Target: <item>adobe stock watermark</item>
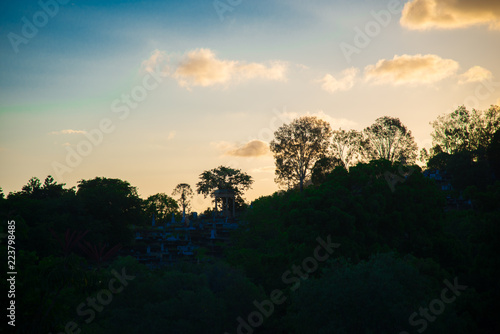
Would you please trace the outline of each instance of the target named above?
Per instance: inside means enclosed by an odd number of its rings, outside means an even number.
[[[286,270],[281,277],[283,283],[289,285],[291,291],[296,291],[300,286],[302,281],[307,280],[310,274],[314,273],[319,268],[319,263],[327,261],[336,248],[341,246],[337,243],[332,243],[330,234],[326,239],[326,241],[319,237],[316,239],[319,245],[315,249],[312,256],[305,258],[300,265],[293,265],[290,270]],[[256,300],[253,301],[256,310],[251,312],[244,320],[241,316],[236,318],[238,325],[236,334],[252,334],[254,330],[262,325],[265,319],[270,317],[274,313],[275,305],[281,305],[286,301],[286,297],[281,289],[275,289],[270,293],[269,298],[259,302]],[[224,334],[228,334],[226,331]]]
[[[412,313],[409,318],[409,324],[414,327],[420,326],[417,330],[418,334],[424,332],[427,328],[429,322],[434,322],[437,318],[440,315],[444,312],[446,305],[454,302],[457,297],[461,295],[461,291],[467,289],[467,285],[459,285],[457,278],[455,276],[453,284],[446,279],[442,282],[447,286],[441,290],[440,298],[433,299],[429,304],[428,308],[420,307],[418,313],[416,312]],[[398,334],[411,334],[407,331],[403,331]]]
[[[391,0],[387,5],[387,9],[383,9],[379,11],[371,11],[371,15],[374,20],[370,20],[364,25],[363,29],[357,26],[353,27],[355,33],[352,44],[344,42],[340,43],[339,46],[347,62],[351,64],[351,58],[353,54],[360,54],[362,50],[368,47],[372,40],[380,34],[383,28],[387,27],[391,22],[393,17],[401,12],[405,1],[399,0]]]
[[[103,289],[98,292],[95,297],[89,297],[77,306],[76,311],[77,315],[81,317],[87,317],[84,321],[87,324],[91,323],[96,317],[96,312],[102,312],[105,306],[109,305],[113,301],[113,296],[122,292],[127,285],[128,287],[129,281],[135,280],[135,276],[127,275],[123,267],[120,274],[115,270],[110,270],[114,277],[108,283],[108,289]],[[64,331],[56,334],[80,334],[82,331],[79,325],[74,321],[70,321],[65,324]]]
[[[70,146],[65,146],[67,153],[64,162],[53,161],[51,165],[57,178],[62,181],[64,174],[72,172],[76,168],[82,163],[83,159],[91,154],[94,148],[102,144],[105,135],[111,134],[116,128],[115,122],[110,118],[102,118],[99,122],[97,127],[88,131],[83,134],[86,138],[78,142],[75,149]],[[117,114],[118,120],[126,120],[129,116],[132,110],[136,109],[142,101],[146,99],[149,93],[158,87],[163,80],[164,75],[160,72],[151,71],[143,77],[142,84],[134,86],[128,94],[123,94],[118,98],[112,101],[110,108],[112,113]]]
[[[51,18],[55,17],[59,13],[60,5],[68,4],[69,0],[41,0],[37,2],[41,9],[33,14],[31,20],[24,16],[20,19],[23,24],[19,34],[10,31],[7,36],[14,52],[17,54],[19,51],[19,44],[28,44],[30,40],[37,36],[39,30],[46,26]]]
[[[232,11],[244,1],[242,0],[214,0],[213,2],[213,6],[218,16],[220,21],[223,22],[225,19],[225,14],[228,12],[234,12]]]

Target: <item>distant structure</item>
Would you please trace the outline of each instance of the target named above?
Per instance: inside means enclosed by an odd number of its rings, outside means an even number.
[[[222,199],[223,203],[222,209],[222,213],[224,217],[235,217],[235,198],[236,196],[234,191],[230,189],[219,189],[215,191],[214,192],[212,196],[215,198],[215,213],[217,214],[218,211],[217,206],[218,199]],[[232,211],[229,210],[229,206],[228,203],[231,198],[232,207]]]
[[[187,219],[185,223],[175,221],[175,216],[170,220],[159,221],[155,219],[155,224],[144,226],[134,226],[135,239],[132,244],[124,247],[120,250],[121,255],[125,255],[133,256],[141,263],[153,268],[170,265],[178,261],[185,261],[195,263],[202,261],[210,261],[210,257],[219,257],[223,255],[223,246],[229,242],[230,238],[230,233],[239,227],[239,223],[235,218],[211,217],[196,214]],[[185,225],[187,221],[190,225]]]

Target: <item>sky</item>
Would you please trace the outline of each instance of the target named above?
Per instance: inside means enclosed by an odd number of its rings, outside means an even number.
[[[305,1],[293,0],[113,1],[22,0],[0,3],[0,186],[5,194],[20,190],[34,175],[42,180],[48,175],[72,188],[79,180],[100,177],[119,178],[136,187],[142,199],[157,193],[171,193],[178,183],[188,183],[194,188],[202,172],[223,165],[240,169],[253,177],[254,185],[245,194],[247,202],[279,190],[274,181],[274,161],[268,147],[274,132],[283,124],[303,115],[313,115],[330,122],[333,129],[363,129],[382,116],[398,117],[412,132],[420,148],[431,146],[431,121],[462,106],[483,110],[500,103],[500,2],[496,0],[329,0]],[[211,203],[198,194],[193,200],[193,210],[202,211]]]

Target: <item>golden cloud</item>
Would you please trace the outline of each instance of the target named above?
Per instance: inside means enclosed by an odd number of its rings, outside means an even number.
[[[373,80],[377,83],[408,84],[423,84],[436,82],[455,74],[459,67],[458,63],[451,59],[443,59],[436,55],[424,55],[419,54],[415,55],[409,55],[395,56],[392,60],[383,59],[379,60],[376,64],[365,67],[365,76],[367,80]]]
[[[237,61],[223,60],[217,59],[213,51],[209,49],[197,49],[187,53],[183,58],[172,76],[178,81],[179,85],[184,87],[197,86],[209,86],[228,83],[232,80],[244,80],[258,78],[282,81],[286,79],[285,75],[288,66],[282,62],[271,62],[268,66],[258,63],[250,63],[248,64]]]
[[[242,157],[256,157],[266,155],[270,152],[268,144],[262,141],[258,140],[251,140],[251,141],[235,149],[229,150],[225,153],[228,155]]]
[[[480,66],[474,66],[461,75],[460,74],[459,84],[469,83],[474,82],[480,82],[486,80],[491,80],[493,76],[492,77],[492,73],[488,70]]]
[[[351,89],[354,85],[356,77],[359,71],[357,68],[351,67],[341,72],[341,77],[338,79],[327,73],[320,81],[322,84],[322,89],[328,92],[333,93],[337,91],[345,91]]]
[[[405,4],[400,21],[401,25],[410,29],[422,30],[435,28],[448,29],[462,28],[475,25],[481,25],[488,24],[490,29],[500,29],[500,1],[495,0],[413,0]]]

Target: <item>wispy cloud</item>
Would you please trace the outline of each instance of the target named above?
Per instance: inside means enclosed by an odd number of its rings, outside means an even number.
[[[442,80],[455,74],[459,67],[458,63],[451,59],[444,59],[436,55],[429,54],[425,55],[418,54],[416,55],[396,55],[393,59],[381,59],[376,64],[365,67],[365,76],[367,80],[372,81],[376,83],[383,84],[387,83],[396,85],[401,84],[427,84],[436,82]]]
[[[169,61],[170,57],[165,51],[161,51],[156,49],[149,58],[142,62],[141,67],[142,71],[149,73],[155,72],[165,74],[163,75],[168,75],[170,71]]]
[[[70,134],[84,134],[87,132],[83,130],[82,130],[64,129],[66,130],[54,131],[53,131],[48,134],[53,135]]]
[[[459,77],[459,84],[462,84],[476,82],[480,82],[486,80],[491,80],[493,76],[491,72],[488,70],[480,66],[476,66],[472,67],[464,73]]]
[[[328,92],[333,93],[337,91],[345,91],[350,89],[354,86],[355,82],[359,69],[353,67],[346,69],[339,74],[341,75],[336,78],[330,74],[326,74],[320,81],[322,84],[322,89]]]
[[[412,0],[405,4],[400,21],[401,25],[410,29],[422,30],[435,28],[450,29],[462,28],[475,25],[488,25],[490,29],[500,29],[500,1],[496,0]]]
[[[188,52],[183,55],[171,66],[173,55],[168,55],[165,51],[155,50],[149,59],[145,60],[142,64],[142,71],[151,71],[158,70],[165,75],[169,75],[177,81],[179,85],[188,89],[195,86],[205,87],[219,85],[226,85],[252,79],[260,78],[266,80],[285,81],[288,64],[282,61],[272,61],[265,63],[248,63],[241,61],[219,59],[211,49],[199,48]]]

